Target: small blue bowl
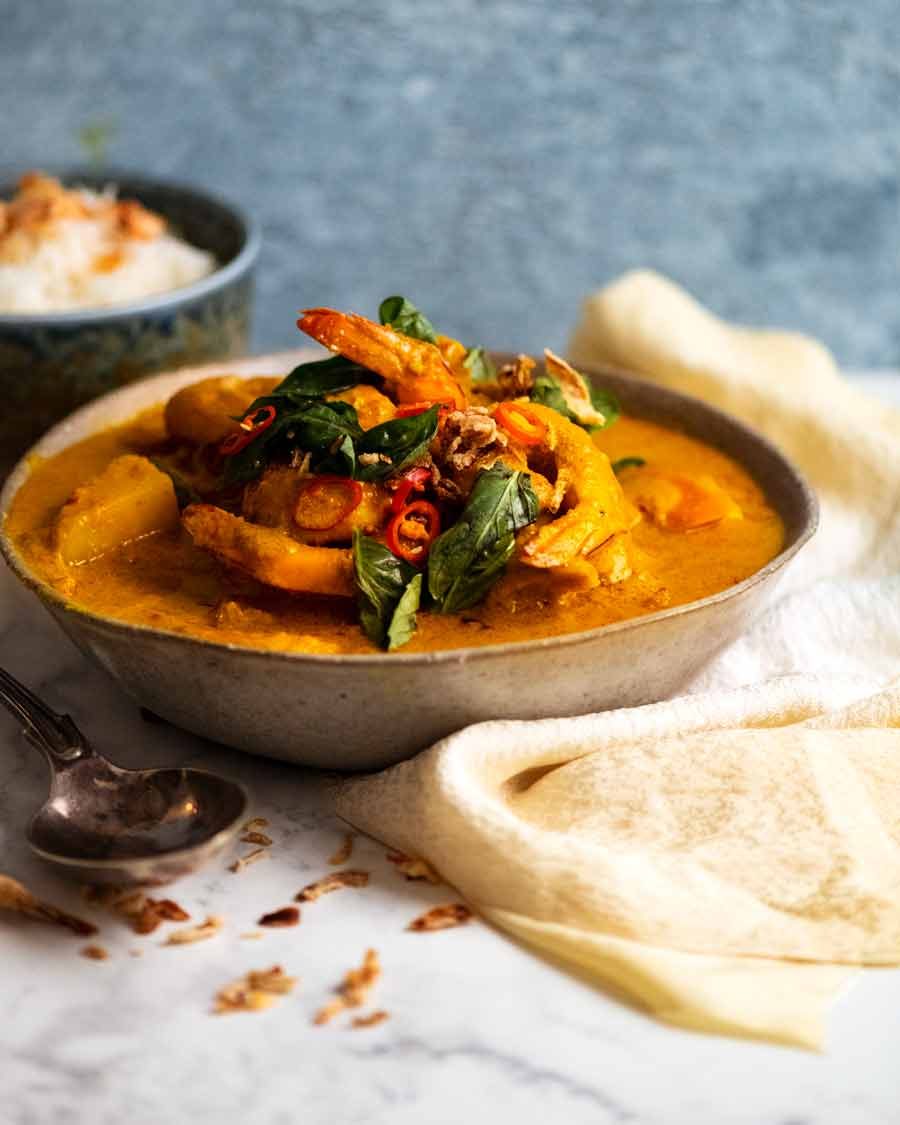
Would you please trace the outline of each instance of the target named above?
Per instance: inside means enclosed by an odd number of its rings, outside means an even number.
[[[120,198],[134,198],[166,218],[175,234],[215,256],[218,266],[212,274],[192,284],[135,302],[100,308],[33,314],[0,314],[0,480],[22,452],[53,424],[93,398],[157,371],[244,355],[248,344],[253,298],[253,274],[261,242],[256,222],[233,204],[194,188],[115,170],[92,172],[75,170],[57,173],[66,185],[78,184],[98,190],[108,184],[116,184]],[[15,193],[15,184],[0,184],[0,198],[9,198]]]

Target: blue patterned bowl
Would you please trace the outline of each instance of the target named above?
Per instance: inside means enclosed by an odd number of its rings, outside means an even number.
[[[156,371],[243,355],[247,349],[252,307],[253,273],[261,240],[255,222],[233,205],[199,190],[113,170],[99,173],[74,171],[58,173],[62,181],[99,189],[113,182],[122,198],[134,198],[167,218],[174,232],[192,244],[215,255],[219,268],[196,283],[142,300],[112,307],[37,314],[0,314],[0,480],[39,435],[77,407],[102,394]],[[14,184],[0,184],[0,199],[14,194]]]

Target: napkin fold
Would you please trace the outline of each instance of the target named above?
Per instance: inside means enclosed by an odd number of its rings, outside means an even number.
[[[732,327],[714,317],[669,280],[637,271],[588,299],[570,345],[574,362],[611,364],[710,400],[763,430],[805,469],[822,500],[822,530],[794,562],[782,597],[748,634],[713,662],[687,695],[667,702],[573,719],[479,724],[380,774],[343,783],[336,796],[339,815],[391,846],[426,859],[490,922],[547,955],[630,998],[658,1018],[680,1026],[820,1048],[829,1004],[858,965],[900,963],[900,593],[895,573],[900,569],[900,412],[872,402],[843,380],[824,347],[797,335]]]

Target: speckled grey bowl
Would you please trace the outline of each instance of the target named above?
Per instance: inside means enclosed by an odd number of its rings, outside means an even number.
[[[0,526],[0,548],[15,573],[36,594],[82,651],[116,678],[137,703],[191,731],[250,752],[319,767],[344,770],[375,769],[408,757],[446,734],[476,721],[500,718],[528,719],[572,715],[660,700],[676,692],[723,646],[734,640],[767,603],[785,566],[816,531],[818,503],[800,474],[766,439],[727,415],[699,401],[625,375],[602,372],[601,382],[618,394],[626,411],[696,436],[733,456],[758,481],[786,524],[783,552],[751,577],[711,597],[602,628],[529,642],[419,654],[307,655],[255,650],[186,637],[172,632],[118,622],[74,607],[29,570]],[[46,435],[31,452],[47,457],[105,426],[122,421],[211,371],[199,369],[158,376],[112,394],[84,408]],[[228,370],[245,375],[286,371],[297,359],[296,353],[229,364]],[[0,496],[0,520],[29,471],[29,456],[15,468]]]
[[[37,314],[0,314],[0,400],[5,405],[0,417],[0,479],[43,431],[82,404],[149,373],[246,353],[252,306],[252,275],[261,241],[254,221],[234,205],[196,189],[115,170],[97,173],[73,170],[55,172],[66,185],[78,184],[97,189],[114,182],[121,198],[135,198],[168,219],[174,232],[192,244],[214,254],[219,265],[213,274],[195,283],[138,301],[104,308]],[[0,184],[0,198],[9,198],[15,190],[15,183]]]

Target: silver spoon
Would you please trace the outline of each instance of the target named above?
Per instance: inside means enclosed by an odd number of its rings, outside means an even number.
[[[126,769],[115,765],[96,753],[68,715],[59,715],[0,667],[0,702],[24,724],[24,736],[44,754],[51,771],[50,795],[28,826],[27,839],[35,853],[79,880],[95,883],[160,885],[191,872],[220,852],[237,832],[249,805],[246,790],[240,785],[206,770],[187,768]]]

